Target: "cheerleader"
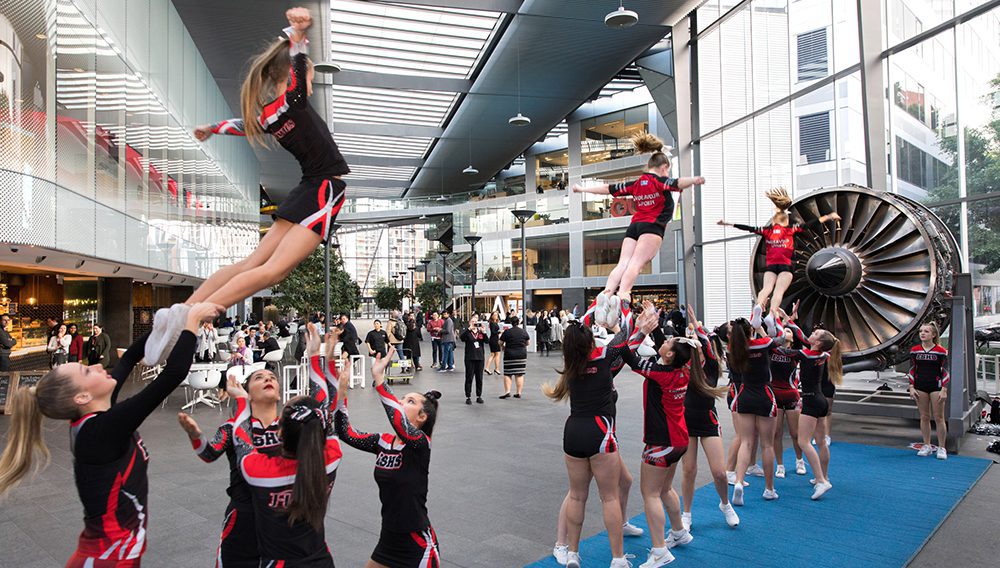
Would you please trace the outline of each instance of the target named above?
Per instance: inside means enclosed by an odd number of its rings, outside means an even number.
[[[772,315],[777,316],[777,309],[781,306],[784,295],[793,279],[794,236],[809,228],[817,228],[829,220],[840,221],[840,216],[836,213],[827,214],[804,224],[796,223],[790,224],[788,209],[791,204],[791,199],[784,188],[774,188],[766,192],[766,196],[774,203],[776,210],[767,225],[760,227],[728,223],[724,220],[717,221],[719,225],[732,227],[759,235],[765,240],[765,269],[763,283],[756,300],[757,306],[766,307],[770,297],[770,310]]]
[[[911,369],[908,373],[909,383],[909,395],[917,403],[920,413],[920,427],[923,440],[923,444],[918,452],[921,457],[931,455],[933,448],[931,444],[931,421],[932,413],[936,424],[938,445],[936,455],[937,459],[947,459],[947,451],[945,447],[947,439],[947,424],[945,412],[945,406],[950,378],[948,371],[948,352],[940,343],[940,333],[936,323],[930,322],[920,326],[919,331],[920,343],[910,350]]]

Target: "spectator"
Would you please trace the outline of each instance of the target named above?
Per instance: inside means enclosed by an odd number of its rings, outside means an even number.
[[[343,351],[352,356],[359,355],[358,346],[360,342],[356,328],[347,314],[340,315],[340,326],[343,331],[341,335],[341,340],[343,343]]]
[[[268,331],[263,332],[261,340],[259,344],[264,354],[266,354],[275,351],[280,351],[281,348],[276,338],[273,337]]]
[[[578,319],[579,317],[579,304],[575,302],[572,311],[572,315],[573,319]]]
[[[423,329],[425,325],[426,318],[424,312],[422,308],[418,308],[415,317],[415,321],[418,328]]]
[[[99,324],[95,323],[92,328],[92,334],[87,343],[86,349],[89,365],[102,364],[106,369],[111,367],[111,341],[108,335],[103,332],[103,327]]]
[[[570,319],[568,313],[562,309],[558,313],[554,310],[550,313],[551,333],[551,342],[561,344],[564,330],[568,327]]]
[[[387,333],[382,328],[380,320],[374,320],[374,329],[367,334],[365,341],[369,349],[370,355],[373,357],[379,355],[384,358],[387,353],[387,348],[389,344],[389,338]]]
[[[498,312],[493,312],[489,317],[489,329],[490,335],[489,339],[490,351],[490,355],[485,365],[485,373],[490,375],[494,374],[500,375],[500,363],[501,351],[499,338],[501,334],[500,320]],[[492,362],[494,370],[490,372],[489,367]]]
[[[542,311],[535,326],[536,339],[538,343],[538,347],[540,356],[551,352],[550,342],[552,341],[553,330],[551,322],[549,318],[548,312]]]
[[[487,340],[484,327],[479,320],[478,316],[474,314],[471,318],[467,328],[461,332],[460,339],[464,344],[465,391],[466,397],[466,404],[472,404],[471,397],[472,383],[475,379],[477,397],[476,402],[480,404],[484,402],[482,398],[484,362],[484,347]]]
[[[79,362],[83,359],[84,353],[84,344],[82,335],[79,334],[77,324],[71,322],[67,327],[67,334],[71,337],[68,349],[68,362]]]
[[[67,362],[68,348],[73,338],[67,334],[67,329],[65,325],[59,324],[56,329],[56,333],[50,337],[47,347],[47,351],[50,355],[50,369]],[[54,321],[52,317],[49,319]]]
[[[423,369],[418,360],[421,356],[420,341],[420,327],[418,327],[415,316],[411,314],[407,316],[406,325],[406,333],[403,342],[404,351],[412,360],[416,370],[419,371]]]
[[[431,312],[430,318],[426,326],[431,337],[433,361],[431,368],[440,367],[441,357],[441,332],[444,322],[439,316],[438,311]]]
[[[16,341],[10,333],[8,329],[12,320],[9,315],[3,314],[0,318],[0,372],[8,372],[10,369],[10,361],[9,359],[12,348],[16,345]]]
[[[505,394],[498,398],[503,399],[511,398],[511,389],[512,381],[516,382],[516,391],[515,398],[521,398],[523,389],[523,382],[526,365],[527,353],[527,348],[530,342],[530,338],[526,331],[517,326],[519,322],[517,316],[511,316],[511,327],[502,333],[500,339],[504,354],[504,380]]]
[[[397,309],[390,311],[389,319],[386,325],[386,331],[389,338],[389,343],[396,348],[397,352],[401,351],[402,344],[406,334],[406,328]]]
[[[48,317],[46,320],[46,324],[48,328],[47,336],[47,340],[52,338],[53,336],[57,335],[59,329],[60,323],[56,318],[52,317]]]
[[[200,361],[207,362],[214,361],[217,352],[218,334],[211,322],[203,322],[201,329],[199,331],[198,343],[196,353],[196,359]]]
[[[455,324],[449,311],[445,310],[442,315],[443,323],[441,330],[441,341],[442,351],[439,372],[454,372],[454,353],[456,336],[455,335]]]
[[[526,315],[525,324],[531,326],[537,326],[538,322],[538,315],[537,313],[529,309]]]
[[[230,356],[229,363],[229,367],[240,365],[248,365],[253,363],[253,352],[247,345],[245,337],[240,337],[236,342],[236,347],[232,352]]]

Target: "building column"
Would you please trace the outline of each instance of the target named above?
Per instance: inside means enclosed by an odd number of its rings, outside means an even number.
[[[881,57],[883,24],[882,19],[882,3],[859,0],[857,2],[861,64],[862,110],[864,129],[866,136],[865,154],[866,158],[867,183],[870,188],[881,191],[886,191],[887,169],[886,151],[887,147],[886,130],[886,87],[883,75],[883,65]]]
[[[112,361],[117,359],[115,349],[121,347],[127,347],[133,340],[133,280],[129,278],[105,278],[101,280],[100,305],[100,317],[98,322],[104,326],[103,331],[111,338],[112,346]]]
[[[673,28],[673,49],[674,81],[676,97],[676,119],[677,157],[672,173],[676,177],[700,175],[699,155],[691,141],[697,134],[697,99],[698,95],[697,78],[697,42],[688,43],[685,38],[694,38],[694,12],[677,23]],[[701,212],[699,190],[690,189],[680,194],[681,220],[682,225],[683,275],[678,275],[678,300],[681,305],[690,304],[699,313],[703,312],[704,297],[699,285],[698,268],[703,265],[700,247],[695,246],[700,237],[700,224],[695,216],[696,211]]]

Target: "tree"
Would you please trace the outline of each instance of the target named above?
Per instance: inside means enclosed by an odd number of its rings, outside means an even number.
[[[271,287],[275,295],[274,305],[283,312],[295,310],[301,313],[307,313],[325,310],[324,255],[323,248],[318,248],[299,264],[282,283]],[[344,269],[341,259],[336,254],[331,254],[330,265],[330,292],[331,312],[336,313],[347,313],[355,309],[360,305],[361,295],[360,288]]]
[[[415,289],[415,295],[420,305],[427,311],[437,310],[443,305],[447,298],[447,294],[445,284],[439,280],[430,280],[417,285]]]
[[[993,108],[991,120],[981,128],[965,128],[965,146],[966,188],[969,196],[1000,192],[1000,107],[993,101],[1000,101],[1000,74],[990,82],[991,91],[983,97]],[[996,193],[997,198],[971,202],[968,206],[968,230],[970,262],[982,265],[982,273],[1000,272],[1000,197],[1000,193]],[[932,206],[936,202],[959,199],[958,167],[947,168],[937,181],[937,185],[928,192],[927,203]],[[936,207],[934,212],[952,229],[957,239],[961,213],[960,205]],[[958,135],[940,137],[940,148],[956,165],[958,161]]]
[[[379,279],[374,290],[374,299],[377,307],[384,310],[402,309],[402,299],[409,296],[409,290],[396,287],[395,282],[389,283]]]

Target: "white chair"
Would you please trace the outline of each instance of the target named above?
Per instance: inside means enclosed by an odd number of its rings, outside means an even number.
[[[220,404],[219,400],[215,397],[215,391],[218,387],[218,382],[217,375],[206,370],[191,371],[185,381],[190,388],[198,392],[193,399],[182,407],[182,410],[189,410],[193,413],[194,408],[200,403],[215,408]]]
[[[277,338],[278,344],[282,351],[285,351],[291,343],[293,337],[281,337]]]
[[[225,338],[228,342],[228,336],[232,333],[234,328],[230,327],[221,328],[217,329],[217,333],[220,338]]]
[[[350,355],[351,365],[349,380],[349,388],[354,388],[356,384],[362,388],[365,388],[365,376],[366,378],[365,363],[366,357],[361,355]]]
[[[299,326],[297,323],[293,322],[288,325],[289,334],[290,333],[293,337],[298,330]]]
[[[283,403],[295,396],[308,392],[306,385],[308,381],[308,368],[309,362],[308,358],[303,357],[298,365],[291,365],[283,367],[282,378],[282,393]],[[295,386],[293,388],[293,378],[295,382]]]
[[[282,367],[281,363],[283,359],[284,354],[283,350],[279,349],[265,353],[263,357],[263,361],[265,365],[265,368],[268,363],[274,363],[277,369],[275,374],[280,376],[281,367]]]

